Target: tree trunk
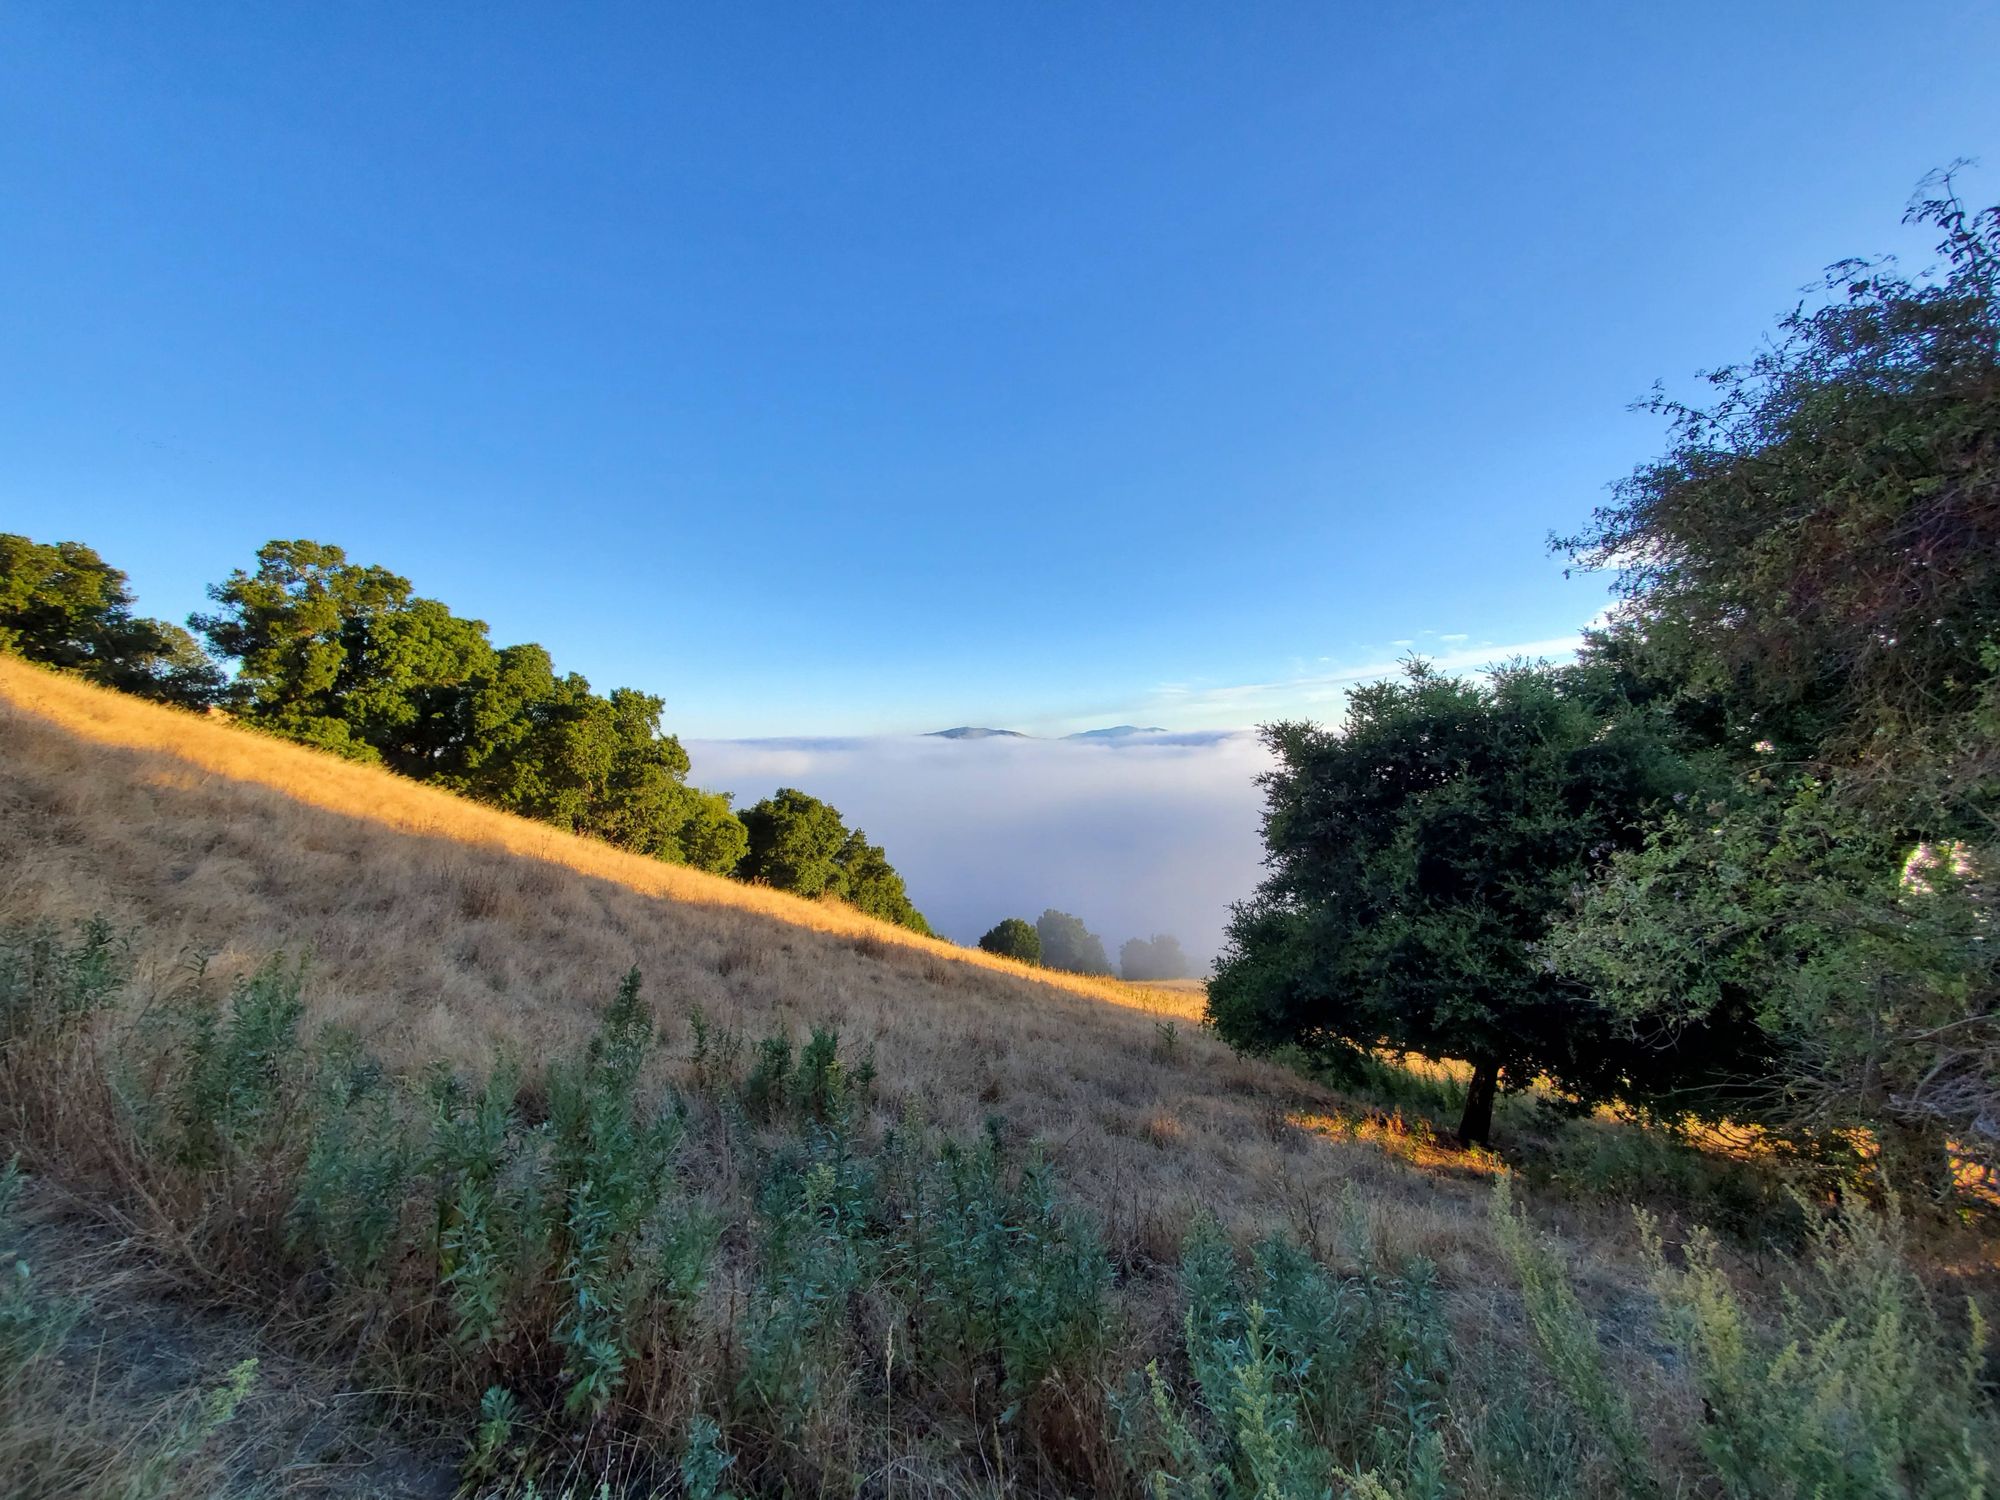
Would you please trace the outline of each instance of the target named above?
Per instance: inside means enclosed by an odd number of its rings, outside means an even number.
[[[1463,1147],[1489,1147],[1493,1111],[1499,1080],[1499,1065],[1495,1062],[1480,1060],[1475,1062],[1473,1075],[1469,1084],[1464,1110],[1458,1130],[1458,1138]]]

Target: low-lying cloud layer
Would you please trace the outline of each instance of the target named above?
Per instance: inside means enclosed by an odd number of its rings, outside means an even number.
[[[1119,944],[1130,937],[1171,931],[1199,967],[1217,950],[1230,903],[1249,895],[1260,875],[1260,794],[1254,780],[1271,759],[1253,732],[1147,735],[1100,743],[1004,738],[961,740],[920,737],[687,742],[698,784],[735,793],[740,807],[789,785],[829,801],[886,850],[907,881],[913,900],[942,934],[968,944],[1006,915],[1033,918],[1050,905],[1074,913],[1102,936],[1115,963]]]

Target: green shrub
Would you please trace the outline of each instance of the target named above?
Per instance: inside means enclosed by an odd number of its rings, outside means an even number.
[[[1714,1236],[1698,1229],[1683,1248],[1681,1267],[1671,1266],[1656,1225],[1642,1214],[1641,1228],[1670,1336],[1693,1370],[1703,1401],[1702,1420],[1694,1425],[1717,1479],[1731,1496],[1839,1500],[1884,1496],[1965,1497],[1991,1493],[2000,1432],[1982,1386],[1986,1327],[1977,1304],[1967,1301],[1968,1332],[1962,1340],[1947,1336],[1906,1259],[1902,1218],[1893,1200],[1880,1212],[1851,1197],[1836,1215],[1813,1215],[1809,1274],[1784,1297],[1776,1328],[1761,1328],[1725,1275]]]
[[[111,1004],[129,972],[128,942],[101,918],[80,924],[73,939],[66,939],[55,924],[41,923],[0,934],[0,1049],[17,1038],[33,1033],[45,1035],[65,1031],[86,1016]]]
[[[1534,1231],[1523,1214],[1515,1208],[1506,1176],[1495,1181],[1492,1218],[1496,1236],[1521,1285],[1524,1306],[1537,1350],[1562,1392],[1607,1453],[1628,1494],[1652,1494],[1656,1489],[1647,1470],[1647,1453],[1627,1397],[1613,1385],[1603,1362],[1596,1329],[1578,1300],[1554,1248]]]
[[[1274,1238],[1257,1246],[1246,1269],[1216,1223],[1198,1222],[1182,1246],[1183,1349],[1200,1409],[1191,1411],[1174,1393],[1155,1362],[1142,1380],[1129,1380],[1118,1411],[1128,1465],[1154,1496],[1315,1498],[1336,1492],[1424,1500],[1446,1494],[1441,1432],[1450,1373],[1449,1341],[1428,1263],[1415,1258],[1393,1277],[1379,1272],[1350,1199],[1348,1239],[1358,1270],[1341,1277],[1289,1242]]]
[[[180,1069],[174,1107],[178,1153],[185,1164],[198,1168],[216,1166],[229,1154],[255,1154],[285,1121],[284,1105],[303,1075],[304,1053],[297,1027],[303,1014],[303,966],[273,959],[236,986],[225,1010],[196,999],[181,1007]]]

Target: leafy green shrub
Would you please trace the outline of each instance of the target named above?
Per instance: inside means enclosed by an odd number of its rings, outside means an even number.
[[[1012,1175],[996,1130],[972,1150],[947,1141],[931,1167],[921,1215],[912,1224],[901,1269],[919,1300],[927,1359],[967,1392],[976,1413],[997,1396],[1001,1422],[1010,1422],[1054,1370],[1088,1366],[1102,1332],[1111,1271],[1095,1233],[1077,1214],[1064,1210],[1050,1165],[1037,1153]]]
[[[237,985],[225,1010],[196,1001],[183,1008],[179,1074],[174,1111],[178,1153],[185,1163],[196,1168],[217,1165],[226,1153],[255,1152],[284,1121],[284,1106],[302,1077],[305,1060],[298,1028],[303,1012],[303,965],[289,965],[275,958]]]
[[[1628,1494],[1650,1494],[1655,1488],[1646,1470],[1647,1453],[1627,1397],[1614,1386],[1604,1367],[1596,1329],[1579,1302],[1554,1249],[1531,1229],[1524,1213],[1516,1211],[1506,1176],[1495,1180],[1492,1220],[1497,1238],[1520,1283],[1527,1317],[1537,1350],[1571,1404],[1608,1453]]]
[[[1213,1221],[1198,1223],[1182,1247],[1181,1286],[1186,1305],[1182,1343],[1200,1410],[1186,1409],[1155,1364],[1128,1386],[1119,1410],[1128,1463],[1155,1496],[1320,1497],[1340,1486],[1352,1495],[1427,1498],[1446,1494],[1442,1424],[1450,1367],[1449,1341],[1428,1263],[1415,1258],[1393,1277],[1379,1272],[1350,1200],[1348,1239],[1358,1269],[1340,1277],[1296,1246],[1275,1238],[1257,1246],[1246,1269]]]
[[[1837,1215],[1813,1218],[1810,1275],[1784,1298],[1776,1329],[1761,1328],[1726,1277],[1713,1236],[1697,1230],[1683,1248],[1681,1267],[1671,1266],[1656,1225],[1642,1214],[1641,1229],[1670,1336],[1690,1364],[1702,1395],[1704,1419],[1695,1428],[1717,1479],[1731,1496],[1843,1500],[1883,1496],[1962,1497],[1991,1492],[2000,1431],[1983,1387],[1986,1326],[1976,1303],[1967,1301],[1968,1331],[1962,1341],[1947,1336],[1907,1261],[1900,1212],[1893,1201],[1880,1213],[1851,1198]]]
[[[744,1086],[743,1102],[752,1119],[769,1122],[782,1109],[786,1101],[793,1063],[792,1046],[788,1035],[780,1033],[759,1040],[754,1061]]]
[[[49,1035],[66,1031],[79,1020],[111,1004],[129,971],[128,943],[102,918],[80,924],[73,939],[67,939],[55,924],[40,923],[0,933],[0,1049],[15,1039],[31,1034]]]

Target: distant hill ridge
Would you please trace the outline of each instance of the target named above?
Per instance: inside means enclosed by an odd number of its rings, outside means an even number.
[[[972,740],[998,737],[1027,739],[1042,737],[1005,729],[975,726],[959,726],[945,730],[931,732],[925,737],[937,737],[958,740]],[[1083,731],[1059,737],[1069,741],[1107,739],[1142,734],[1163,734],[1169,731],[1157,726],[1143,727],[1128,724]]]

